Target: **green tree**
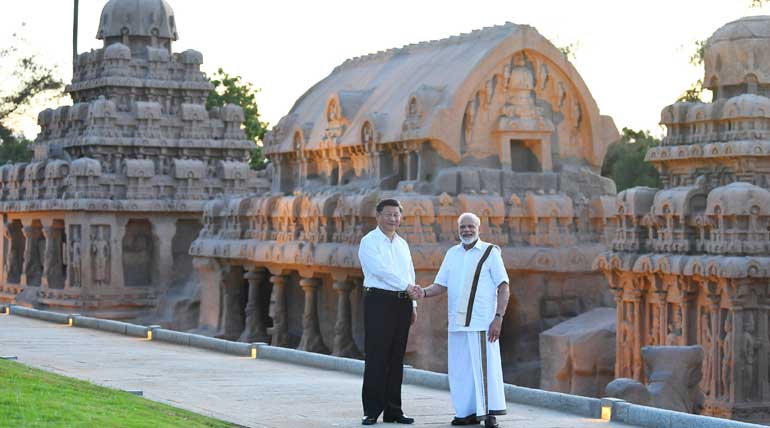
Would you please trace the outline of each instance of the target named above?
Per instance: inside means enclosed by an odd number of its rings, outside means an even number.
[[[24,113],[35,101],[38,96],[46,93],[61,96],[64,84],[56,74],[55,68],[49,67],[40,63],[35,55],[23,53],[20,49],[26,42],[14,32],[10,48],[0,48],[0,71],[13,70],[9,73],[0,73],[0,78],[7,84],[8,90],[0,93],[0,162],[13,161],[27,161],[32,157],[29,148],[30,141],[23,136],[15,132],[8,124],[9,119]]]
[[[661,187],[661,181],[657,170],[649,163],[643,159],[650,148],[660,144],[660,140],[652,136],[646,131],[623,128],[621,139],[609,147],[603,163],[601,175],[613,179],[616,183],[618,192],[636,186]]]
[[[250,165],[252,169],[260,170],[265,168],[268,162],[263,153],[263,139],[269,123],[259,121],[259,112],[255,97],[259,90],[250,83],[244,82],[240,76],[231,76],[220,68],[209,81],[215,86],[208,96],[206,104],[207,110],[216,107],[222,107],[229,103],[236,104],[242,107],[244,112],[244,130],[247,138],[255,142],[257,146],[252,153],[250,160]]]
[[[566,58],[569,61],[576,61],[576,52],[578,48],[578,43],[570,43],[566,45],[558,48]]]

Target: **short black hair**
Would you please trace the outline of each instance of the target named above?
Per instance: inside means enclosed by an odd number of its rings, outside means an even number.
[[[376,209],[376,213],[380,214],[385,206],[390,206],[397,207],[402,214],[403,212],[403,208],[400,202],[396,199],[383,199],[377,204]]]

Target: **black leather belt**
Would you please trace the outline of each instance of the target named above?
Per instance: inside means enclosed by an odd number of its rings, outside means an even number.
[[[396,291],[386,290],[378,288],[372,287],[364,287],[365,291],[370,294],[375,295],[387,296],[388,297],[400,299],[410,299],[408,292],[404,291]]]

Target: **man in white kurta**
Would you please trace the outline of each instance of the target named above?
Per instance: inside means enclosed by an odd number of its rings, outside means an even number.
[[[484,418],[486,427],[497,427],[496,415],[505,414],[506,408],[499,343],[500,330],[509,295],[509,280],[502,259],[500,247],[479,240],[478,236],[479,218],[467,212],[458,218],[458,226],[462,242],[448,250],[433,284],[412,296],[418,299],[448,293],[448,371],[451,396],[457,414],[451,425],[472,425]],[[487,256],[480,266],[480,262],[487,251]]]

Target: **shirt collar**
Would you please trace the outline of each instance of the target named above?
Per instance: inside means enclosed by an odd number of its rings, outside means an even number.
[[[389,243],[391,242],[390,238],[380,229],[379,225],[375,227],[375,229],[380,236],[381,237],[380,239],[388,242]],[[394,233],[394,237],[392,242],[398,241],[397,240],[401,237],[396,233]]]
[[[476,242],[474,246],[470,249],[469,250],[465,250],[465,248],[461,241],[460,246],[464,251],[468,251],[476,249],[478,250],[482,250],[485,243],[479,238]]]

